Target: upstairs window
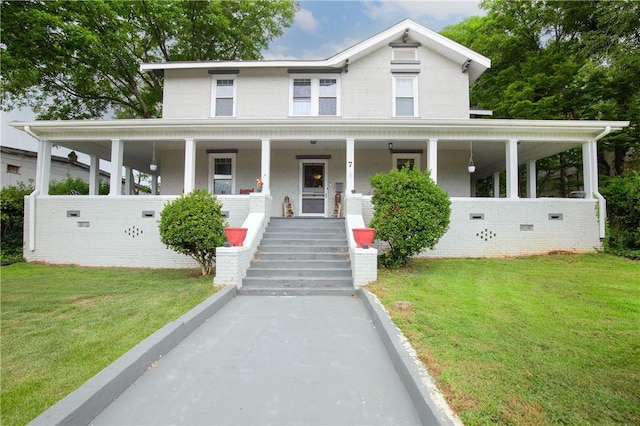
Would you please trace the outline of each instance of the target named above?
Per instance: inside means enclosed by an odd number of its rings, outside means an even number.
[[[295,116],[335,116],[339,115],[339,80],[336,78],[292,78],[291,93],[290,115]]]
[[[217,117],[235,117],[235,79],[220,79],[216,78],[214,81],[214,89],[212,111],[212,116]]]
[[[417,75],[393,75],[393,113],[395,117],[418,117],[418,101],[417,96],[418,92],[417,87]]]

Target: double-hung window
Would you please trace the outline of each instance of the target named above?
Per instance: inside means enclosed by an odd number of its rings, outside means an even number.
[[[398,74],[393,76],[393,115],[396,117],[418,117],[418,89],[417,84],[418,80],[417,75]]]
[[[209,181],[208,188],[209,192],[217,195],[228,194],[234,194],[235,188],[235,171],[236,153],[216,153],[214,154],[209,154]]]
[[[235,80],[231,78],[222,78],[218,77],[213,79],[213,89],[212,116],[217,117],[235,117]]]
[[[325,77],[295,77],[291,79],[291,92],[290,115],[295,116],[335,116],[339,115],[339,79],[336,77],[327,76]]]

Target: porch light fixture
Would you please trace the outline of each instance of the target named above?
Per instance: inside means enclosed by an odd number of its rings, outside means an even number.
[[[151,171],[155,171],[157,170],[156,153],[155,144],[155,140],[153,143],[153,147],[152,160],[150,165],[150,169]]]
[[[315,145],[317,142],[317,140],[310,140],[310,144],[313,145]]]
[[[77,162],[78,158],[77,153],[76,155],[75,151],[71,151],[67,156],[68,160],[71,164],[73,164]]]
[[[391,142],[388,143],[388,148],[390,152],[393,150],[393,143]]]
[[[470,142],[470,156],[468,164],[468,172],[470,173],[474,173],[476,168],[475,163],[474,165],[473,157],[472,142]]]

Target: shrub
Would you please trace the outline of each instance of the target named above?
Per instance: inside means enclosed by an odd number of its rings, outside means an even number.
[[[80,195],[89,195],[89,183],[80,178],[74,178],[68,177],[67,179],[60,181],[52,181],[49,186],[49,195],[70,195],[73,191]],[[102,180],[100,180],[98,189],[100,195],[109,195],[109,184]]]
[[[374,189],[372,199],[375,210],[370,226],[376,229],[376,239],[387,242],[390,250],[382,252],[379,261],[382,266],[390,268],[396,268],[406,264],[410,257],[419,253],[426,248],[433,249],[438,240],[447,230],[449,225],[451,208],[448,194],[434,183],[428,171],[422,172],[405,167],[401,170],[393,169],[387,174],[377,174],[371,178],[371,183]]]
[[[2,260],[13,260],[22,258],[23,254],[23,235],[24,213],[24,197],[33,191],[33,187],[28,186],[21,182],[14,186],[10,186],[3,188],[0,192],[0,223],[1,235],[0,239],[1,255]]]
[[[167,247],[175,251],[189,256],[196,260],[200,265],[203,275],[208,275],[213,272],[216,252],[216,247],[222,246],[225,241],[225,219],[221,211],[222,206],[215,196],[204,190],[196,190],[188,194],[183,194],[172,202],[167,203],[160,213],[159,228],[161,240]]]
[[[601,188],[601,192],[607,201],[607,237],[605,241],[605,248],[617,254],[627,255],[631,257],[640,257],[640,173],[634,171],[630,175],[612,177],[606,180]]]

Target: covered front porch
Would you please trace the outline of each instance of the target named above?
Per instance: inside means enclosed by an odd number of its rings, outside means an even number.
[[[554,250],[590,251],[598,247],[604,235],[604,201],[598,192],[596,140],[628,124],[624,122],[492,120],[344,120],[340,119],[262,120],[159,120],[136,120],[12,123],[39,140],[36,189],[27,201],[25,233],[25,257],[30,260],[87,265],[181,267],[191,264],[190,260],[167,250],[160,242],[156,222],[163,205],[180,194],[204,187],[219,197],[230,226],[248,226],[252,243],[257,243],[270,217],[288,215],[283,203],[288,200],[293,216],[346,217],[347,226],[356,227],[367,225],[372,215],[370,176],[403,165],[430,170],[431,176],[452,198],[453,211],[450,229],[434,250],[423,255],[467,257],[528,254]],[[585,199],[538,199],[536,192],[536,160],[577,146],[582,146]],[[48,196],[49,166],[53,143],[91,156],[91,196]],[[131,196],[121,180],[132,182],[134,170],[151,175],[152,196]],[[96,196],[100,159],[110,161],[110,195]],[[496,198],[475,197],[475,180],[493,175]],[[526,165],[526,194],[520,194],[518,166]],[[251,253],[236,258],[238,275],[242,270]],[[500,199],[500,173],[507,177],[505,197]],[[258,188],[256,179],[261,178],[263,188]],[[476,168],[470,174],[470,159]]]

